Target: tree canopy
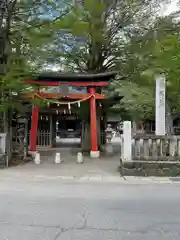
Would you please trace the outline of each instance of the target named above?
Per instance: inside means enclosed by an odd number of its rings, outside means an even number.
[[[22,92],[26,86],[19,83],[33,71],[36,72],[43,69],[54,68],[65,71],[82,72],[102,72],[114,70],[118,72],[117,78],[113,81],[109,90],[109,94],[115,91],[121,95],[124,95],[123,105],[130,113],[131,117],[148,118],[153,117],[154,113],[154,90],[155,86],[154,77],[154,73],[162,71],[166,73],[168,86],[168,99],[171,104],[173,112],[178,112],[178,107],[174,100],[178,98],[179,84],[179,57],[177,53],[179,48],[179,26],[178,13],[167,17],[158,16],[162,5],[167,3],[167,0],[150,0],[146,1],[142,0],[116,0],[112,1],[106,0],[85,0],[79,4],[75,4],[70,0],[54,1],[56,0],[44,1],[22,0],[18,1],[14,0],[9,1],[3,0],[0,6],[2,14],[0,20],[0,34],[1,44],[0,43],[1,72],[6,73],[1,76],[1,91],[4,95],[1,99],[1,104],[4,108],[5,98],[4,92],[6,89],[8,104],[12,99],[12,94]],[[16,97],[13,95],[14,102]]]

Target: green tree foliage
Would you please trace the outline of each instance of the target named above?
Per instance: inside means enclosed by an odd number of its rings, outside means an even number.
[[[156,10],[158,9],[159,1],[146,1],[138,0],[134,1],[128,0],[124,1],[114,0],[116,1],[90,0],[85,0],[81,6],[75,6],[64,19],[64,26],[62,26],[62,20],[56,21],[54,27],[56,30],[64,28],[72,38],[79,38],[82,40],[80,45],[78,44],[73,44],[69,40],[71,51],[65,51],[64,57],[68,65],[72,66],[72,69],[83,72],[100,72],[117,69],[119,70],[124,62],[127,61],[126,56],[127,55],[126,48],[127,43],[129,42],[132,36],[142,35],[143,28],[151,23]]]
[[[113,81],[111,86],[114,90],[114,92],[119,94],[120,96],[124,96],[120,103],[114,106],[114,110],[118,109],[116,108],[123,109],[128,113],[128,117],[134,120],[153,119],[154,119],[155,110],[154,109],[154,97],[155,93],[153,88],[149,88],[145,86],[140,86],[136,83],[122,80],[123,81]],[[119,114],[122,112],[120,111],[117,113]]]
[[[82,3],[68,9],[68,14],[63,17],[51,22],[50,29],[52,32],[51,44],[44,45],[45,52],[48,56],[47,63],[55,65],[59,68],[67,71],[90,72],[101,72],[115,70],[119,73],[118,78],[113,83],[111,87],[116,90],[119,94],[126,96],[124,99],[125,106],[131,111],[131,116],[135,113],[134,109],[138,112],[140,117],[143,117],[143,112],[147,112],[144,116],[146,119],[153,112],[154,106],[154,89],[152,86],[152,74],[150,66],[150,58],[151,46],[154,45],[154,32],[157,14],[159,10],[160,4],[168,1],[157,1],[153,0],[147,1],[138,0],[134,1],[129,0],[123,1],[116,0],[114,1],[86,0]],[[128,95],[126,93],[130,92],[135,86],[136,94],[132,93]],[[149,85],[153,88],[148,92]],[[125,101],[128,97],[129,101]],[[133,98],[129,99],[131,95]]]
[[[180,59],[180,36],[178,31],[177,34],[172,35],[168,35],[161,41],[156,43],[156,53],[155,55],[158,66],[166,75],[167,81],[167,99],[172,109],[173,114],[176,115],[180,110],[180,94],[179,96],[180,88],[180,71],[179,67]]]
[[[23,91],[32,89],[24,84],[24,79],[30,78],[32,73],[37,71],[46,61],[45,56],[48,56],[43,46],[48,45],[52,34],[51,24],[62,17],[67,12],[66,8],[62,8],[63,1],[50,1],[16,0],[6,1],[8,0],[3,0],[0,4],[0,77],[1,83],[0,88],[1,94],[0,107],[0,111],[4,111],[10,108],[18,108],[22,107],[20,96]]]
[[[144,64],[140,64],[141,67],[139,72],[141,77],[134,79],[137,84],[141,87],[141,86],[145,87],[146,86],[153,89],[155,85],[155,74],[164,73],[166,74],[167,86],[167,102],[172,111],[175,115],[179,110],[179,84],[179,49],[180,45],[179,32],[179,23],[178,19],[170,16],[163,18],[158,18],[152,29],[151,29],[138,41],[133,40],[134,50],[135,48],[134,54],[141,57],[140,58]]]
[[[1,77],[3,83],[1,87],[1,92],[7,91],[7,104],[13,98],[14,102],[19,93],[23,91],[26,86],[20,83],[26,76],[30,76],[30,72],[38,70],[48,66],[56,65],[61,69],[69,71],[90,72],[101,72],[115,70],[119,73],[118,78],[113,82],[112,87],[120,94],[126,96],[124,102],[130,111],[134,109],[141,112],[138,116],[142,116],[145,104],[149,98],[150,101],[146,111],[152,112],[152,100],[154,97],[154,87],[149,93],[148,88],[152,85],[152,68],[154,72],[154,52],[151,51],[157,47],[157,44],[154,40],[154,32],[157,14],[160,4],[168,2],[164,0],[159,1],[153,0],[143,1],[145,0],[117,0],[113,1],[97,0],[86,0],[80,5],[73,5],[71,0],[65,1],[45,0],[41,1],[25,0],[18,1],[12,0],[13,7],[6,15],[8,19],[6,26],[1,24],[1,30],[6,31],[4,42],[6,46],[0,50],[1,56],[5,56],[6,62],[1,66],[5,72],[5,76]],[[3,94],[1,105],[4,106],[6,95]],[[126,94],[132,89],[136,89],[136,93]],[[130,107],[134,103],[134,108]],[[128,97],[129,101],[125,101]],[[144,102],[141,103],[142,98]]]

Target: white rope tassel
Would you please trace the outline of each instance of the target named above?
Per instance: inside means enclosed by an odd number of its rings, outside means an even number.
[[[68,109],[71,110],[71,106],[69,102],[68,105]]]
[[[80,101],[78,101],[78,107],[80,107]]]

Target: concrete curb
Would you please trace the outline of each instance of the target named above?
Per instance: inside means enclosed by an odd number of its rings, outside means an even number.
[[[78,182],[93,182],[106,183],[127,184],[145,184],[162,183],[166,184],[170,183],[174,183],[176,184],[180,183],[180,177],[140,177],[128,176],[124,177],[118,176],[105,176],[100,174],[96,175],[86,175],[82,176],[62,175],[47,175],[35,174],[31,173],[26,175],[20,174],[16,174],[13,176],[8,174],[8,175],[1,176],[1,180],[5,180],[22,181],[57,181]]]
[[[84,176],[80,177],[76,176],[45,176],[41,175],[43,176],[36,176],[32,179],[37,180],[60,180],[64,181],[83,182],[97,182],[112,183],[131,184],[141,184],[160,183],[177,183],[175,184],[180,183],[180,178],[159,177],[133,177],[127,176],[129,177],[111,176],[101,176],[103,175],[95,176]]]
[[[143,183],[141,184],[146,183],[178,183],[178,181],[176,181],[171,178],[171,179],[168,177],[131,177],[127,176],[129,177],[125,177],[125,182],[132,183]]]

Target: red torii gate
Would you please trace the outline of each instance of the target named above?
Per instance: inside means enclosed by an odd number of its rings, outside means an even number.
[[[55,99],[61,98],[60,93],[53,93],[41,92],[40,87],[45,87],[60,86],[65,83],[69,86],[83,87],[87,87],[89,93],[69,93],[62,98],[70,99],[89,99],[90,105],[90,123],[91,145],[91,150],[90,155],[95,158],[100,156],[99,155],[98,143],[97,128],[96,103],[96,99],[105,99],[104,94],[98,93],[96,91],[96,87],[100,88],[108,86],[110,80],[115,77],[116,73],[114,72],[108,72],[110,73],[88,74],[69,74],[49,73],[41,74],[34,79],[26,80],[26,84],[36,85],[40,88],[33,94],[29,93],[26,95],[30,97],[35,96],[36,98]],[[30,134],[30,152],[36,152],[36,144],[38,124],[39,107],[36,105],[34,105],[32,111],[32,118]]]

